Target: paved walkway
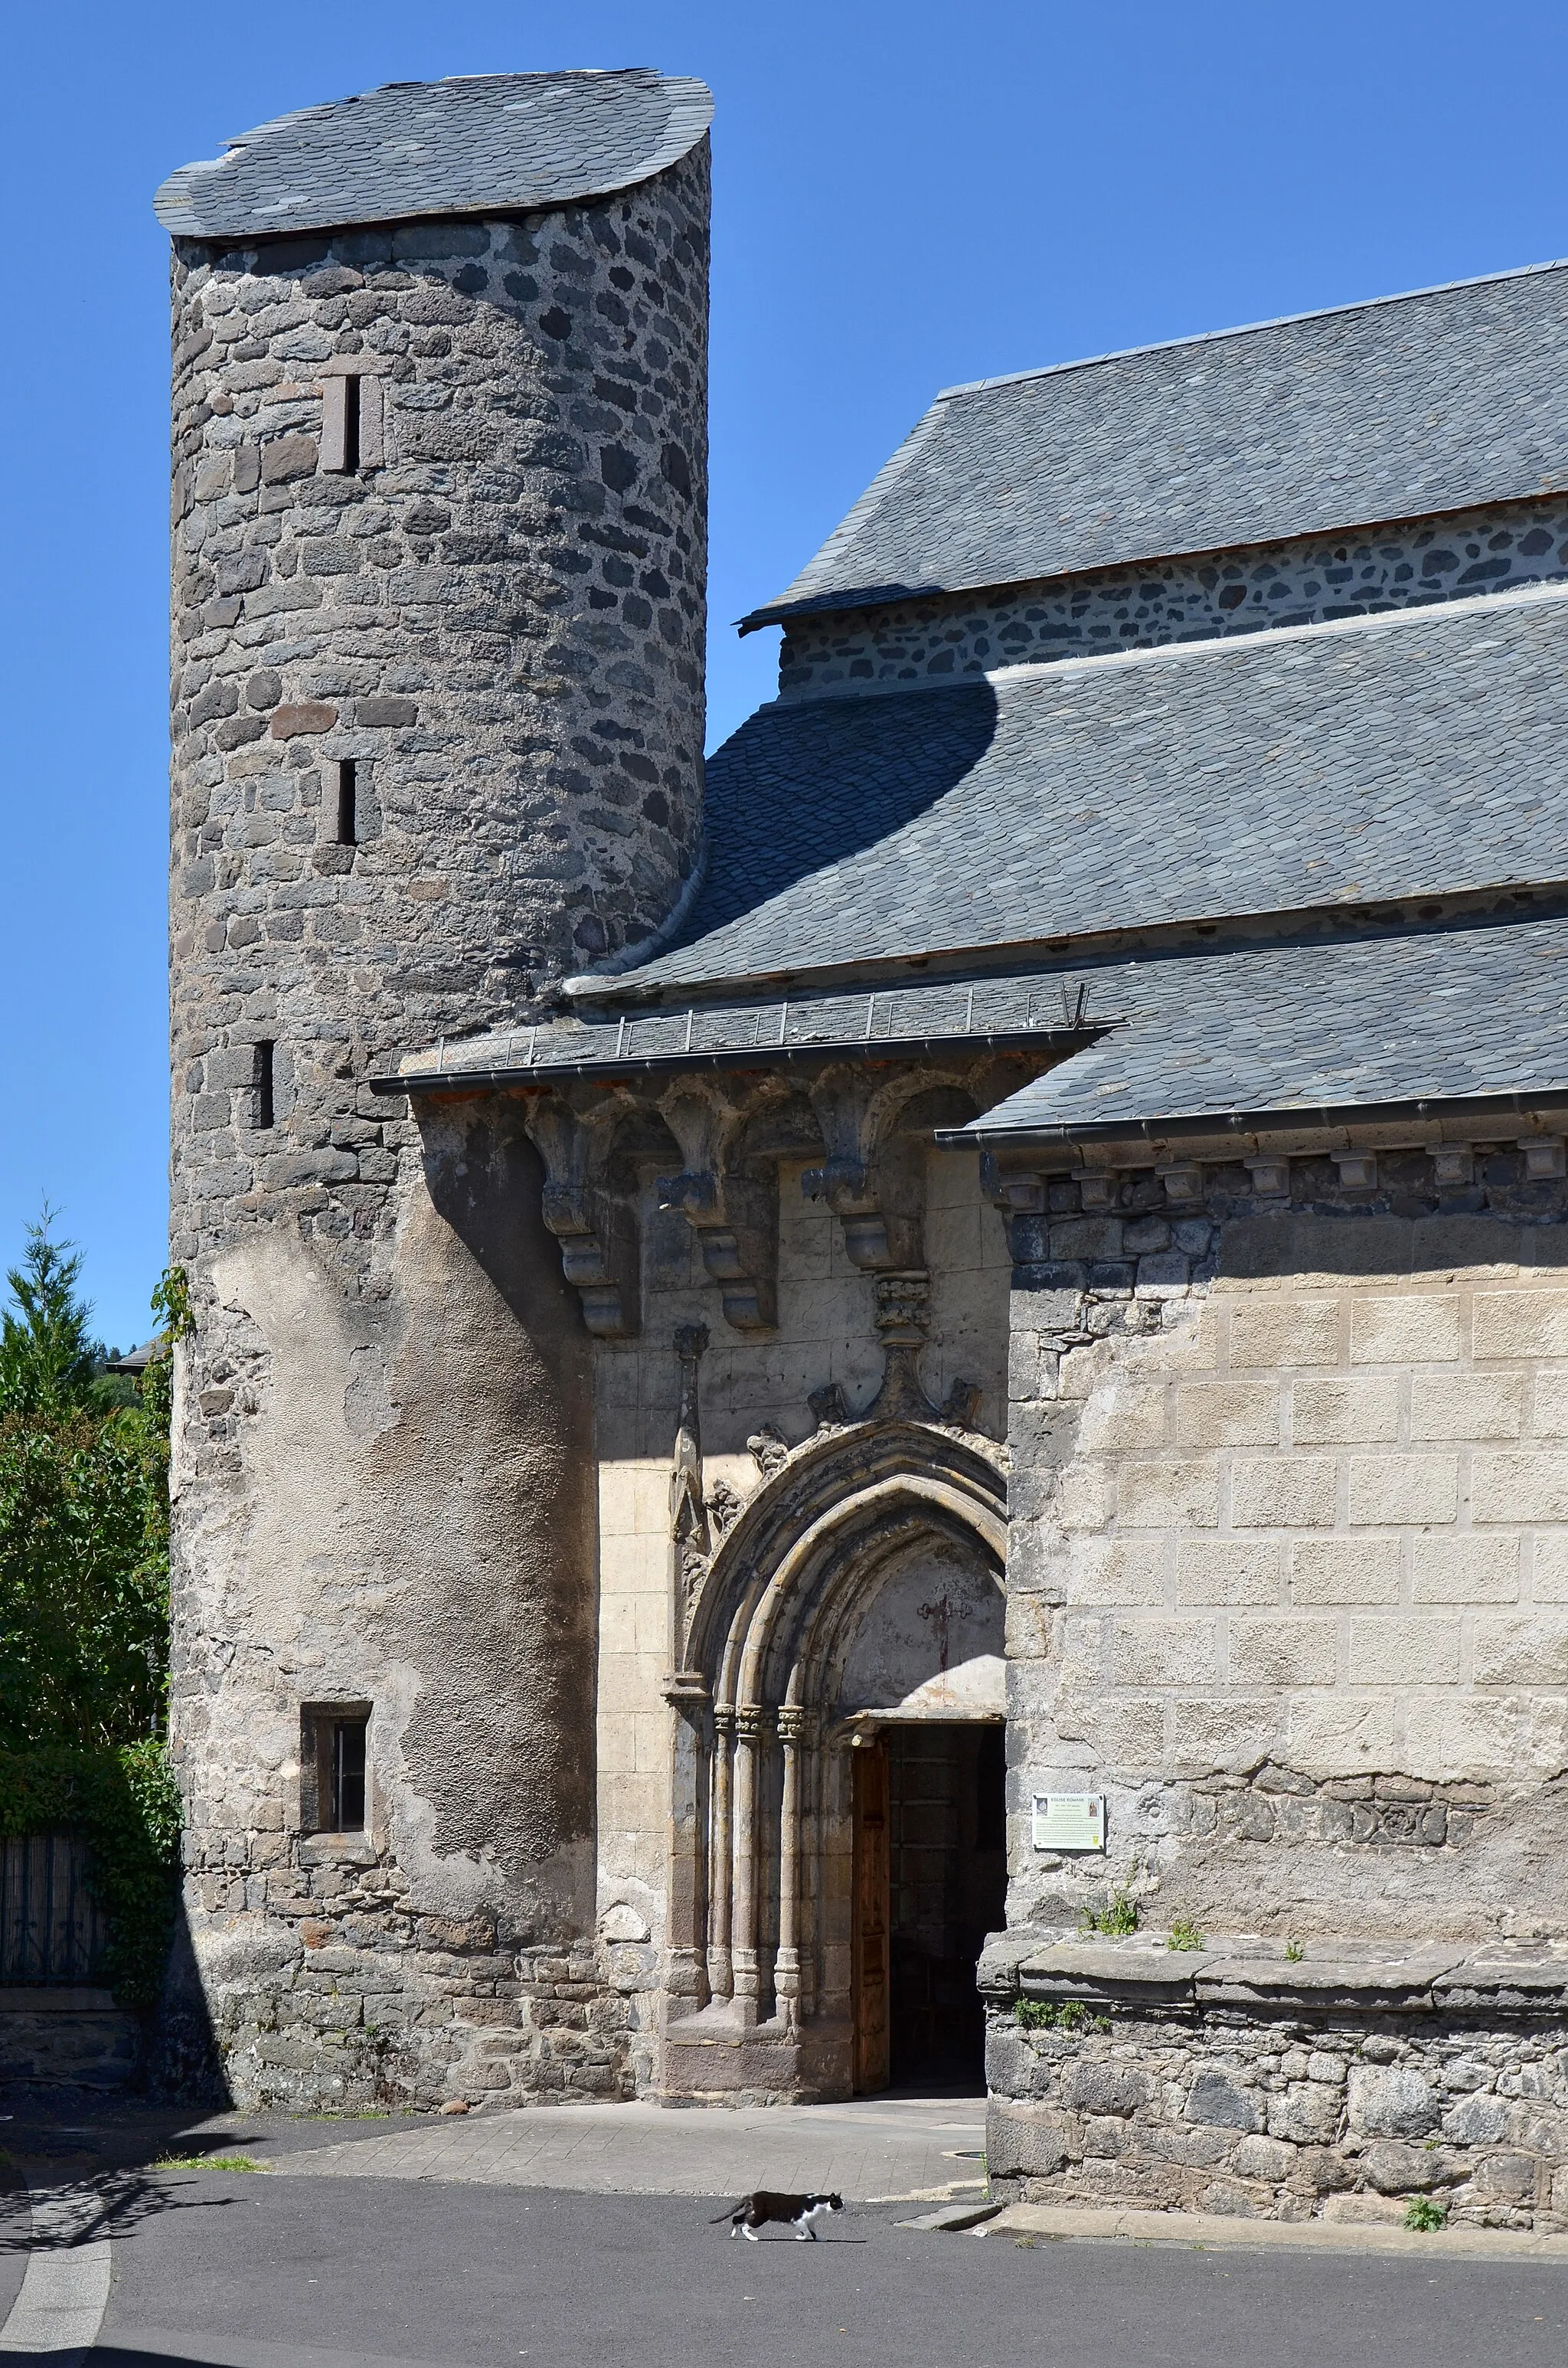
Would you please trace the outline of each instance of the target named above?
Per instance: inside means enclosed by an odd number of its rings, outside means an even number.
[[[526,2109],[408,2124],[379,2134],[301,2145],[297,2123],[287,2148],[273,2152],[263,2135],[250,2149],[278,2173],[474,2182],[603,2193],[699,2195],[728,2200],[761,2185],[789,2191],[837,2191],[858,2202],[941,2199],[983,2190],[983,2100],[876,2100],[809,2107],[673,2110],[644,2103]],[[222,2134],[236,2146],[263,2124],[225,2115],[205,2128],[210,2141]]]

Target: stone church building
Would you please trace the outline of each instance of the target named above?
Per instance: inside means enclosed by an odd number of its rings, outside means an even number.
[[[1568,2225],[1568,1062],[1561,964],[1568,961],[1568,268],[1555,265],[948,390],[791,586],[743,621],[783,627],[778,693],[704,765],[708,91],[640,70],[399,85],[264,125],[158,192],[174,248],[173,1252],[193,1290],[176,1415],[174,1744],[188,1805],[188,1920],[204,2009],[236,2100],[302,2106],[836,2098],[988,2076],[993,2178],[1005,2192],[1282,2215],[1376,2216],[1430,2189],[1468,2218]]]

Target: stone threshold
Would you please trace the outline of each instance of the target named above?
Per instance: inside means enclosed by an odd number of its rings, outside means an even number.
[[[1318,2220],[1294,2223],[1198,2213],[1024,2203],[1009,2204],[994,2216],[965,2232],[981,2237],[1033,2236],[1050,2240],[1116,2240],[1197,2248],[1267,2249],[1420,2258],[1430,2265],[1461,2258],[1568,2265],[1568,2236],[1456,2226],[1424,2234],[1381,2223]]]

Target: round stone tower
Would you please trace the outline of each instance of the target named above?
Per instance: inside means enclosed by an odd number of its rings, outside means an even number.
[[[370,1090],[405,1049],[534,1018],[554,982],[646,938],[676,909],[699,856],[703,720],[709,94],[700,83],[642,72],[479,77],[392,87],[279,120],[170,177],[155,204],[174,239],[172,1258],[189,1276],[195,1326],[181,1353],[176,1444],[174,1747],[187,1801],[191,1971],[179,2023],[193,2050],[210,2021],[237,2099],[436,2097],[455,2087],[616,2088],[614,2018],[554,2042],[507,2004],[591,1932],[594,1542],[589,1346],[540,1215],[538,1168],[519,1125],[456,1102],[416,1129],[403,1100]]]

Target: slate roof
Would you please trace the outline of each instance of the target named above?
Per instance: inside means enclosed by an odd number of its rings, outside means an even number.
[[[1568,803],[1562,689],[1568,660],[1568,589],[1540,587],[1449,605],[1223,641],[1017,669],[944,689],[824,698],[765,706],[708,762],[709,875],[675,947],[595,990],[606,999],[669,999],[743,980],[805,978],[923,955],[983,952],[1187,921],[1350,905],[1568,878]]]
[[[1181,1120],[1297,1114],[1304,1121],[1381,1104],[1568,1094],[1568,918],[1557,917],[1362,938],[1247,947],[1104,965],[1087,973],[1089,1007],[1124,1015],[1107,1035],[975,1121],[964,1133],[984,1143],[1057,1131],[1075,1140],[1155,1133]]]
[[[788,591],[745,618],[743,630],[810,609],[856,608],[922,592],[1006,585],[1531,496],[1568,484],[1568,265],[1557,263],[945,391]]]
[[[187,165],[165,179],[153,201],[159,219],[172,234],[209,241],[414,218],[555,207],[630,187],[667,167],[697,144],[712,117],[712,97],[701,80],[631,70],[484,75],[388,85],[371,92],[291,113],[234,138],[222,157]]]
[[[971,1051],[1085,1042],[1085,1028],[1105,1027],[1115,1015],[1103,1004],[1084,1019],[1056,976],[1021,975],[967,982],[944,981],[785,999],[779,997],[630,1014],[623,1018],[575,1018],[462,1039],[405,1056],[381,1075],[382,1085],[510,1081],[696,1066],[765,1065],[838,1059],[886,1059],[953,1045]]]

